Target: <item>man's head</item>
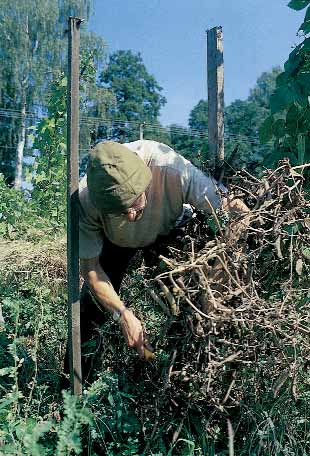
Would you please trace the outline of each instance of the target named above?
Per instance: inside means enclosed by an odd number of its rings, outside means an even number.
[[[90,152],[90,157],[87,172],[87,182],[90,198],[92,202],[101,213],[108,214],[118,214],[130,212],[130,209],[140,204],[139,198],[143,198],[143,195],[151,180],[151,171],[139,156],[125,146],[111,141],[98,143]]]

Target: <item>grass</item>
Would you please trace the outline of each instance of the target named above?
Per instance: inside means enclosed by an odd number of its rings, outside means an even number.
[[[119,456],[191,456],[306,456],[310,454],[310,398],[309,353],[306,349],[309,339],[309,296],[306,260],[302,276],[296,272],[296,261],[288,248],[282,250],[290,255],[283,261],[275,256],[273,241],[266,242],[266,257],[255,256],[256,280],[263,278],[261,290],[268,313],[274,324],[271,329],[261,317],[256,325],[250,321],[263,314],[262,305],[249,310],[248,326],[235,327],[229,322],[219,324],[217,336],[180,300],[181,314],[177,317],[167,316],[151,297],[148,289],[154,286],[153,276],[168,269],[151,270],[144,268],[139,257],[125,278],[121,292],[123,298],[143,322],[151,343],[156,347],[156,359],[151,363],[142,362],[125,344],[118,325],[107,315],[106,321],[98,331],[98,338],[91,341],[83,348],[93,354],[93,381],[84,389],[82,398],[78,399],[61,390],[62,363],[66,344],[66,255],[64,239],[37,231],[34,243],[29,238],[12,240],[0,239],[0,295],[5,325],[0,331],[0,454],[17,455],[61,456],[77,454]],[[215,354],[223,359],[240,348],[254,344],[255,348],[244,356],[223,364],[212,373],[214,381],[208,394],[207,385],[210,348],[206,343],[221,338],[228,342],[229,351],[222,345]],[[189,283],[188,290],[199,299],[197,274],[184,277]],[[283,300],[286,306],[282,308],[281,323],[275,311]],[[296,259],[304,249],[297,238]],[[198,321],[205,333],[197,332]],[[271,259],[273,267],[269,268],[266,259]],[[252,241],[256,249],[257,235]],[[201,239],[205,240],[205,233],[201,231]],[[265,273],[259,274],[261,265]]]

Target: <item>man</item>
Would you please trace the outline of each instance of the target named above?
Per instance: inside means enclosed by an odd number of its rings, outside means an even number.
[[[114,318],[118,320],[127,344],[136,349],[142,359],[144,355],[144,350],[147,344],[140,321],[121,299],[118,294],[122,278],[130,260],[138,249],[153,245],[159,236],[168,235],[182,216],[184,204],[188,203],[198,209],[208,213],[222,205],[222,197],[215,180],[207,176],[166,145],[153,141],[141,140],[121,145],[115,142],[101,142],[91,150],[87,175],[82,179],[80,187],[80,255],[81,273],[94,299],[88,299],[84,289],[81,300],[81,323],[82,343],[89,337],[92,325],[100,325],[102,314],[99,307],[112,313]]]

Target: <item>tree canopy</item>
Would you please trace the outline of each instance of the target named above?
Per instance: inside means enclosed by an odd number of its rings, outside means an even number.
[[[18,180],[17,188],[20,184],[24,150],[27,145],[27,129],[35,120],[29,118],[28,112],[34,112],[38,114],[45,112],[50,82],[65,67],[67,51],[67,38],[65,34],[68,16],[78,16],[88,19],[93,0],[33,0],[13,1],[0,0],[0,17],[1,21],[0,36],[1,43],[0,60],[0,107],[3,111],[1,119],[4,128],[0,137],[0,172],[4,174],[8,183]],[[96,46],[98,58],[104,51],[104,39],[83,30],[82,49],[91,46]]]
[[[269,103],[269,99],[275,88],[276,84],[276,80],[281,71],[280,67],[275,67],[269,72],[265,72],[258,78],[254,88],[250,90],[250,94],[246,100],[235,100],[225,108],[225,156],[226,160],[231,161],[231,165],[238,169],[242,167],[246,167],[253,172],[261,163],[268,148],[263,146],[259,142],[259,129],[263,121],[270,111]],[[208,159],[208,101],[201,99],[192,109],[189,116],[188,127],[181,130],[174,125],[170,126],[171,136],[171,144],[180,152],[190,158],[195,160],[198,158],[204,162]],[[238,150],[232,158],[232,153],[236,150],[236,146]]]
[[[152,123],[158,120],[161,107],[166,103],[165,97],[161,94],[162,89],[154,77],[147,70],[143,62],[140,54],[135,54],[129,50],[121,50],[111,54],[107,66],[101,75],[101,80],[105,87],[110,88],[116,99],[116,103],[111,106],[108,113],[111,119],[121,122],[113,131],[114,137],[123,140],[128,140],[137,139],[139,130],[139,124],[148,123]]]

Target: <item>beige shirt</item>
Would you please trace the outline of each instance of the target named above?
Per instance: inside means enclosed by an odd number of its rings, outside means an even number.
[[[100,255],[102,249],[105,235],[116,246],[135,248],[147,246],[155,242],[158,235],[166,235],[175,225],[176,221],[182,213],[183,205],[188,203],[205,212],[210,212],[209,200],[214,209],[220,206],[221,200],[215,181],[204,174],[167,145],[155,141],[143,140],[123,144],[138,154],[138,156],[150,167],[152,174],[152,180],[146,191],[147,203],[142,218],[135,222],[128,222],[125,215],[109,215],[100,213],[90,201],[86,180],[86,176],[81,180],[79,196],[80,202],[80,258],[87,259]]]

